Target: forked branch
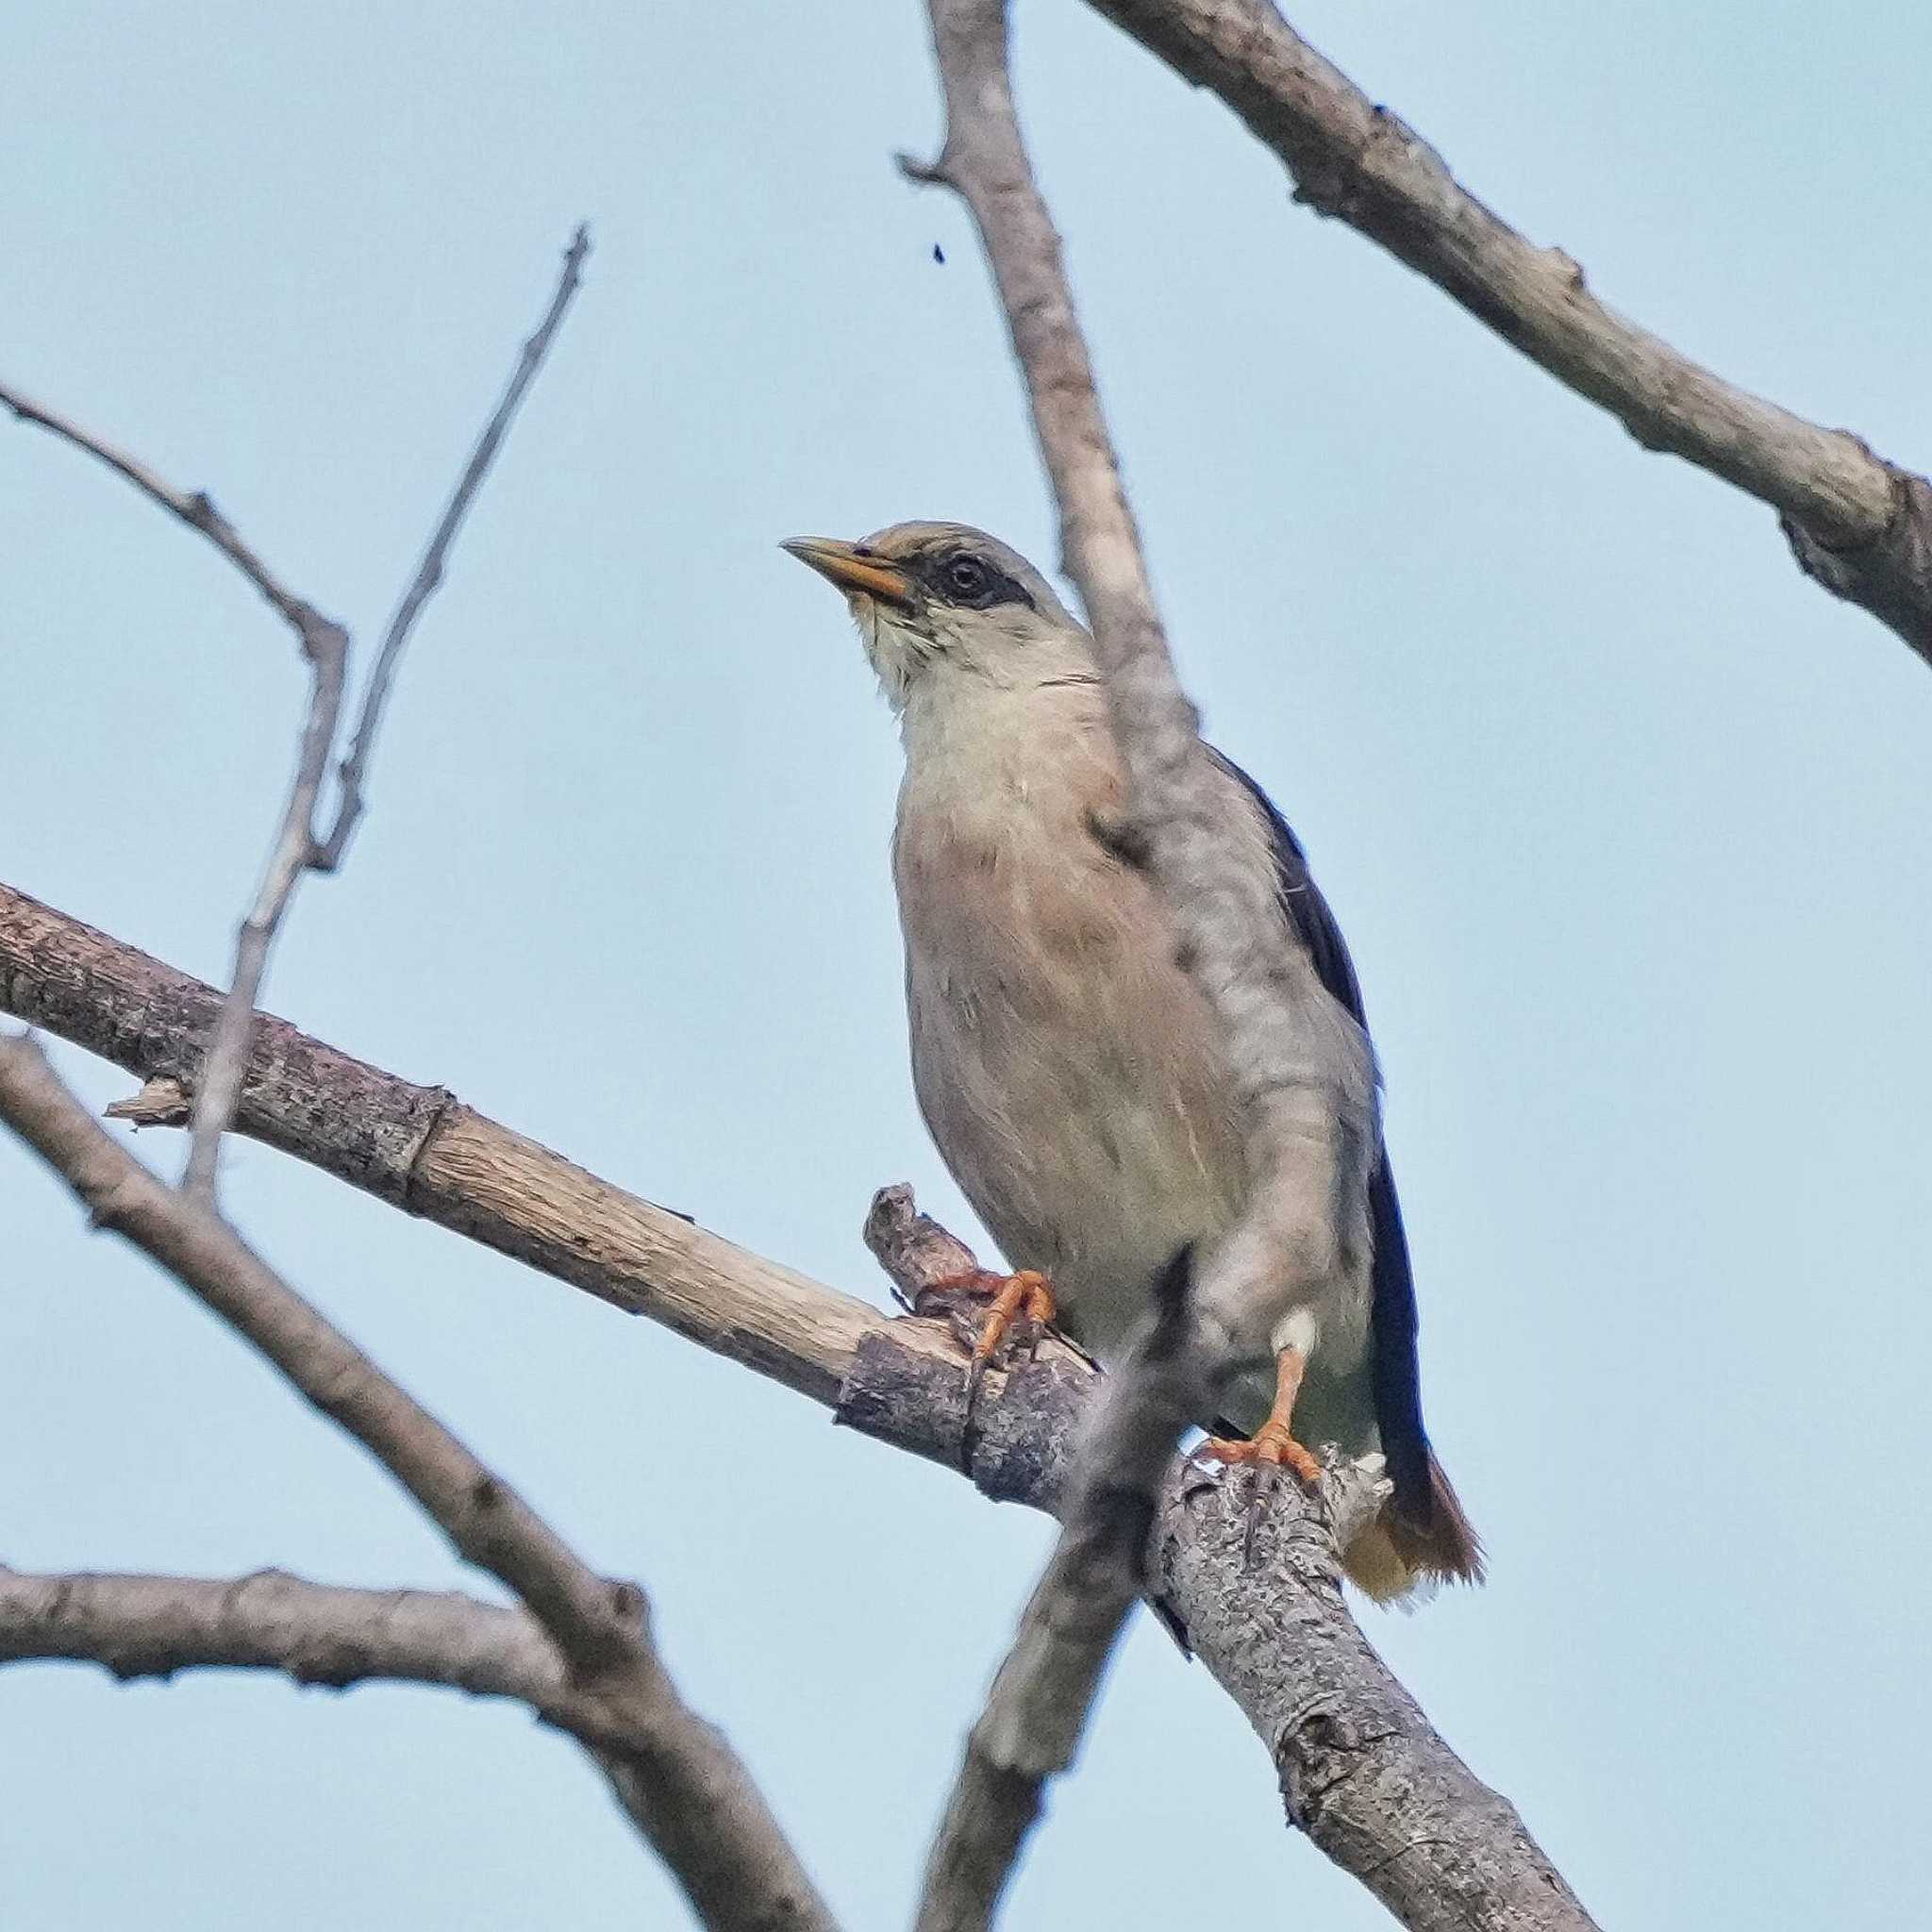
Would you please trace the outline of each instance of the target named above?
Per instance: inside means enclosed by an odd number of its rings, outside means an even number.
[[[335,822],[325,838],[319,832],[318,807],[343,706],[351,641],[345,628],[285,589],[204,491],[181,492],[135,458],[58,413],[0,383],[0,400],[19,420],[45,429],[100,460],[153,501],[208,539],[291,626],[312,678],[291,782],[258,891],[238,932],[228,992],[205,1058],[186,1090],[192,1109],[192,1138],[182,1187],[208,1204],[214,1202],[221,1139],[232,1124],[256,1008],[270,952],[304,872],[337,870],[363,809],[365,771],[403,648],[425,604],[442,580],[444,559],[525,393],[545,358],[578,286],[589,247],[588,229],[579,225],[566,252],[557,291],[469,460],[408,588],[393,616],[367,689],[351,748],[341,768],[342,791]]]

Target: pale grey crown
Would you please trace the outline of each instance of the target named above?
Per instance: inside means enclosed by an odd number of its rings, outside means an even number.
[[[984,611],[1010,603],[1021,603],[1053,625],[1077,628],[1077,620],[1070,613],[1044,575],[1010,545],[974,526],[947,521],[909,521],[890,525],[862,540],[858,549],[898,566],[912,582],[917,595],[929,608]]]

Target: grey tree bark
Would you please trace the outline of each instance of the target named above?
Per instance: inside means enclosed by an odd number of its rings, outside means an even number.
[[[1056,1342],[989,1384],[969,1436],[959,1354],[944,1322],[897,1318],[748,1252],[618,1188],[464,1105],[448,1089],[409,1083],[263,1015],[237,1111],[236,1129],[632,1312],[641,1313],[828,1407],[835,1421],[955,1471],[964,1464],[983,1494],[1052,1512],[1058,1509],[1097,1378],[1084,1357]],[[1208,1485],[1180,1466],[1165,1478],[1145,1572],[1162,1610],[1254,1726],[1273,1760],[1288,1819],[1415,1928],[1580,1932],[1591,1923],[1510,1807],[1456,1757],[1375,1656],[1341,1596],[1329,1508],[1347,1506],[1346,1492],[1312,1500],[1283,1485],[1247,1566],[1241,1487]],[[0,1009],[108,1058],[145,1084],[125,1117],[180,1122],[179,1082],[222,999],[216,991],[20,892],[0,886]],[[873,1240],[908,1291],[958,1268],[961,1249],[889,1190],[874,1214]]]

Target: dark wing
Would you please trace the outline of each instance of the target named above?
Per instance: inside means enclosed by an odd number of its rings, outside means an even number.
[[[1373,1245],[1372,1384],[1378,1427],[1398,1512],[1420,1525],[1427,1525],[1433,1514],[1429,1447],[1422,1418],[1417,1344],[1418,1316],[1410,1257],[1394,1183],[1385,1149],[1378,1144],[1370,1184],[1370,1212]],[[1366,1018],[1357,978],[1334,915],[1313,881],[1300,841],[1262,789],[1234,762],[1209,747],[1214,761],[1243,787],[1263,814],[1272,832],[1283,905],[1325,989],[1366,1030]]]

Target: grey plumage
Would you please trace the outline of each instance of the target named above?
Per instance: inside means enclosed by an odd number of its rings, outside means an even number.
[[[1065,1329],[1104,1361],[1116,1357],[1148,1307],[1154,1281],[1182,1245],[1214,1241],[1238,1217],[1246,1181],[1239,1104],[1217,1018],[1177,960],[1175,925],[1151,882],[1108,834],[1126,805],[1124,781],[1089,637],[1032,565],[997,541],[959,525],[896,525],[855,546],[814,541],[788,546],[846,591],[872,664],[899,718],[907,760],[891,855],[906,949],[913,1075],[922,1109],[947,1165],[1011,1262],[1050,1276]],[[1300,1346],[1308,1360],[1294,1420],[1304,1441],[1388,1455],[1398,1495],[1379,1543],[1351,1555],[1351,1569],[1378,1594],[1399,1592],[1421,1573],[1474,1574],[1476,1546],[1429,1454],[1416,1393],[1413,1296],[1400,1219],[1379,1139],[1374,1069],[1347,953],[1287,827],[1243,774],[1203,746],[1222,806],[1221,836],[1279,892],[1282,945],[1307,948],[1325,989],[1306,1013],[1308,1053],[1364,1141],[1338,1205],[1340,1261],[1332,1276],[1269,1313],[1269,1347]],[[1250,1430],[1267,1415],[1274,1378],[1258,1374],[1235,1389],[1231,1419]]]

